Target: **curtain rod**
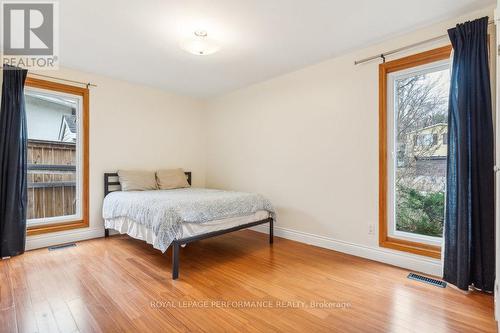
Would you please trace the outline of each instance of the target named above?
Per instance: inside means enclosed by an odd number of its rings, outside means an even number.
[[[69,82],[71,83],[84,85],[88,87],[97,87],[97,85],[89,82],[83,82],[72,80],[45,75],[41,74],[33,73],[28,72],[28,75],[36,76],[41,77],[48,78],[61,81]]]
[[[367,62],[380,58],[385,62],[385,57],[399,52],[419,46],[425,44],[437,41],[442,39],[449,36],[447,35],[449,34],[445,34],[438,36],[419,42],[412,44],[396,49],[366,58],[359,60],[354,61],[354,65],[358,65]],[[494,21],[490,21],[489,20],[488,25],[494,24]]]

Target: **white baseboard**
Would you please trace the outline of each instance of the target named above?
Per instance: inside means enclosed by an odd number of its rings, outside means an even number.
[[[345,253],[381,262],[411,270],[437,276],[442,276],[442,265],[440,261],[435,259],[409,254],[402,252],[394,251],[387,249],[356,244],[321,236],[281,227],[275,225],[274,232],[276,236],[300,242]],[[267,225],[260,225],[250,229],[264,233],[268,233],[269,229]]]
[[[63,232],[46,234],[31,236],[27,237],[26,244],[26,250],[31,250],[41,248],[73,242],[102,237],[104,236],[104,230],[101,226],[101,228],[96,228],[76,229],[68,231]]]
[[[438,260],[386,249],[356,244],[308,233],[276,226],[275,225],[274,232],[276,236],[296,241],[353,255],[385,263],[415,271],[438,276],[442,276],[442,266],[440,261]],[[104,228],[90,228],[86,229],[79,229],[58,233],[31,236],[27,237],[26,250],[30,250],[52,246],[67,243],[102,237],[104,236]],[[252,228],[253,230],[264,233],[268,233],[268,226],[261,225]]]

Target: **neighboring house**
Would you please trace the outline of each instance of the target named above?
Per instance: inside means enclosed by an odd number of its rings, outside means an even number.
[[[61,120],[64,115],[71,115],[74,108],[74,105],[65,100],[53,98],[52,96],[46,96],[40,93],[28,90],[25,95],[25,99],[27,119],[28,138],[32,140],[57,141],[60,141],[59,134],[61,124]]]
[[[411,151],[410,153],[416,157],[420,158],[427,157],[434,157],[432,158],[442,157],[446,158],[447,154],[447,139],[448,125],[445,123],[440,123],[420,129],[409,134],[409,138],[408,142],[410,143],[408,147]]]
[[[415,176],[430,178],[434,182],[443,183],[446,176],[447,154],[448,142],[447,138],[448,132],[448,127],[446,123],[441,123],[429,126],[413,132],[409,134],[406,154],[415,160]]]
[[[76,135],[77,131],[76,120],[76,115],[72,114],[70,115],[64,115],[62,116],[60,128],[59,133],[59,141],[64,142],[76,142]]]

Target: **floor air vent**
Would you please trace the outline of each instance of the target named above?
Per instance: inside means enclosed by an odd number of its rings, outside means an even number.
[[[430,284],[437,287],[444,288],[446,287],[446,282],[439,280],[430,278],[420,275],[414,273],[410,273],[408,276],[408,278],[414,280]]]
[[[52,246],[47,249],[50,251],[57,250],[66,248],[70,247],[74,247],[77,245],[74,243],[67,243],[69,244],[64,244],[60,245]]]

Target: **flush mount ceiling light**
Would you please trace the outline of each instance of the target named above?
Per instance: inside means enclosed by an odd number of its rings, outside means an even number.
[[[194,35],[190,38],[186,40],[181,43],[181,48],[190,53],[197,55],[209,55],[214,53],[219,50],[219,46],[214,40],[209,38],[207,32],[203,30],[194,31]]]

